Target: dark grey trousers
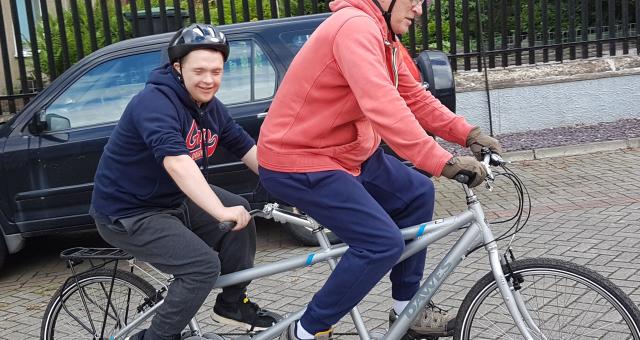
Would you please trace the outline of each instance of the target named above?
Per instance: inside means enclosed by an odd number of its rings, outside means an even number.
[[[164,210],[121,219],[114,225],[97,223],[99,233],[108,243],[125,250],[140,260],[147,262],[164,272],[173,275],[175,279],[170,285],[163,304],[152,319],[150,328],[146,331],[144,339],[179,339],[179,335],[204,302],[213,287],[218,275],[253,267],[256,248],[256,230],[253,220],[243,230],[221,233],[217,226],[218,221],[189,200],[185,201],[179,209]],[[250,208],[248,202],[241,197],[212,185],[214,191],[225,206],[243,205],[246,209]],[[219,297],[226,301],[237,301],[244,292],[249,281],[241,284],[225,288]]]

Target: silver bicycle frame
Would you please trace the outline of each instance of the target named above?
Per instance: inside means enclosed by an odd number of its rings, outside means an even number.
[[[533,339],[530,330],[538,336],[542,335],[529,314],[520,295],[505,278],[497,246],[492,232],[485,220],[484,212],[475,195],[467,186],[463,185],[467,197],[468,209],[457,215],[413,226],[401,230],[404,240],[414,240],[408,243],[398,262],[403,260],[452,233],[462,229],[466,229],[463,234],[422,284],[418,291],[385,335],[384,339],[400,339],[407,331],[414,320],[457,266],[458,266],[471,250],[483,245],[489,256],[491,269],[506,306],[521,333],[525,339]],[[278,210],[276,204],[267,204],[259,216],[270,218],[282,223],[292,223],[312,229],[319,241],[321,247],[319,251],[291,258],[220,276],[216,281],[215,288],[220,288],[312,265],[319,262],[328,261],[331,269],[335,269],[336,259],[347,251],[348,246],[343,244],[331,246],[320,225],[310,218],[304,218]],[[255,340],[266,340],[278,337],[290,323],[300,318],[305,310],[302,309],[287,316],[273,326],[251,337]],[[140,315],[111,339],[121,339],[133,329],[155,313],[156,309],[162,305],[162,300]],[[356,306],[350,313],[361,340],[371,339]],[[188,326],[195,335],[203,335],[196,321],[192,319]]]

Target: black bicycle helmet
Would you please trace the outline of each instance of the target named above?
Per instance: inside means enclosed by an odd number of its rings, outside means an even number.
[[[169,43],[168,52],[169,58],[171,62],[177,61],[185,56],[193,50],[202,49],[210,49],[222,52],[225,63],[229,55],[229,45],[225,35],[213,25],[207,24],[192,24],[189,26],[178,30]]]

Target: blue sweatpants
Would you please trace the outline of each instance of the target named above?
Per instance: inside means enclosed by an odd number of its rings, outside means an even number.
[[[430,179],[405,165],[380,149],[362,165],[361,175],[357,176],[338,170],[303,173],[283,173],[260,168],[260,179],[264,187],[277,198],[295,206],[331,230],[343,241],[349,245],[349,249],[343,256],[323,287],[314,296],[301,320],[302,326],[312,334],[329,329],[353,308],[377,283],[391,268],[392,297],[397,300],[409,300],[418,289],[425,263],[426,251],[420,252],[394,266],[404,249],[404,242],[399,229],[432,220],[434,205],[434,186]]]

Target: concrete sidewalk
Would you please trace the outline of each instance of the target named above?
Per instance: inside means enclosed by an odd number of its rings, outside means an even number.
[[[571,156],[567,148],[557,151],[565,157],[540,158],[541,152],[532,152],[533,157],[515,162],[509,167],[521,176],[527,187],[532,201],[531,217],[525,229],[519,233],[513,245],[517,257],[533,257],[542,256],[563,259],[585,265],[608,277],[626,292],[636,304],[640,303],[640,191],[640,149],[624,149],[609,147],[608,151]],[[42,315],[50,297],[69,273],[58,257],[59,251],[72,246],[102,244],[95,232],[78,235],[31,240],[24,251],[10,259],[0,275],[0,339],[38,339]],[[322,284],[329,270],[327,265],[319,264],[292,272],[257,280],[250,286],[250,296],[262,306],[283,313],[292,311],[304,305]],[[454,273],[436,296],[435,301],[444,307],[456,310],[472,284],[489,270],[483,253],[477,252],[470,255]],[[261,220],[258,224],[259,230],[258,264],[310,253],[316,249],[301,247],[276,224]],[[370,329],[387,327],[388,310],[391,305],[389,280],[385,278],[359,306]],[[490,220],[509,215],[516,209],[515,195],[506,182],[498,180],[493,192],[477,190]],[[451,181],[436,179],[438,194],[436,217],[443,217],[459,212],[465,208],[463,193],[459,185]],[[426,272],[430,271],[435,263],[453,243],[454,239],[451,235],[430,249]],[[216,328],[209,317],[210,308],[203,308],[199,315],[200,325],[209,331],[234,332],[230,327]],[[339,332],[353,332],[350,322],[341,322],[335,329]],[[205,305],[212,307],[215,297],[213,293]],[[356,338],[346,335],[340,338]],[[501,226],[494,233],[499,234]]]

